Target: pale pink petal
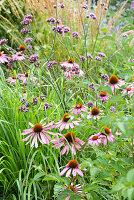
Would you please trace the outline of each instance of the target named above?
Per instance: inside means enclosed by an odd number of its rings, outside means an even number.
[[[61,173],[60,172],[60,176],[64,175],[65,173],[69,168],[70,167],[65,167]]]
[[[69,129],[69,122],[68,124],[67,122],[66,127],[65,129]]]
[[[60,153],[60,155],[63,155],[67,150],[67,145],[68,147],[67,143],[63,148]]]
[[[106,136],[105,138],[104,136],[102,141],[104,146],[108,145],[107,144],[107,141]]]
[[[34,133],[32,133],[24,139],[23,138],[23,142],[28,140],[33,134],[34,136]]]
[[[81,115],[81,111],[82,110],[78,109],[78,114]]]
[[[90,115],[87,115],[87,119],[93,118],[92,117],[91,113]]]
[[[23,133],[20,134],[22,135],[26,135],[34,131],[32,130],[34,129],[27,129],[30,131],[26,131]]]
[[[70,126],[70,128],[74,128],[74,126],[72,122],[69,122]]]
[[[70,168],[66,174],[66,177],[69,177],[71,173],[72,168]]]
[[[37,135],[36,133],[31,144],[31,149],[34,145],[35,144],[36,149],[38,146],[37,139]]]
[[[72,196],[70,194],[65,200],[70,200],[68,199]]]
[[[88,145],[92,145],[92,142],[94,141],[90,140],[88,141]]]
[[[32,127],[35,126],[30,122],[27,123]]]
[[[73,176],[76,176],[76,172],[75,169],[77,168],[74,168],[72,172]]]
[[[44,144],[48,144],[49,146],[49,142],[45,135],[41,132],[40,134],[41,138],[44,143]]]
[[[82,178],[84,176],[82,171],[76,168],[75,169],[76,173],[78,173]]]
[[[79,126],[79,122],[77,121],[72,121],[75,126]]]
[[[48,133],[52,135],[57,135],[59,133],[55,133],[47,131],[41,131],[44,133]]]
[[[35,134],[33,134],[30,139],[25,145],[27,145],[29,142],[30,144],[30,142],[32,139],[34,135]]]
[[[65,127],[66,123],[64,121],[59,130],[62,131]]]
[[[74,145],[72,143],[72,152],[75,156],[76,154],[76,153]]]
[[[112,93],[114,93],[114,89],[115,87],[116,86],[112,85],[111,86]]]
[[[74,108],[74,115],[77,116],[77,110],[78,109]]]
[[[75,141],[82,145],[83,145],[85,144],[86,143],[78,138],[75,138]]]

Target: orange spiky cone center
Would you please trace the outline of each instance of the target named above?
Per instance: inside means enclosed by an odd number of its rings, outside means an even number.
[[[70,118],[68,117],[69,115],[69,113],[66,113],[64,114],[62,120],[63,118],[63,122],[67,122]]]
[[[119,80],[117,76],[116,75],[112,75],[109,79],[109,83],[112,84],[117,84]]]
[[[35,133],[39,133],[43,130],[43,126],[41,124],[37,123],[33,126],[33,130]]]
[[[99,110],[97,107],[93,107],[91,111],[91,114],[94,115],[98,115],[100,111]]]
[[[70,160],[68,164],[68,165],[70,168],[74,168],[78,167],[78,162],[75,160]]]
[[[72,133],[68,132],[65,134],[65,137],[70,144],[71,141],[72,143],[74,139],[75,141],[75,136],[73,132]]]

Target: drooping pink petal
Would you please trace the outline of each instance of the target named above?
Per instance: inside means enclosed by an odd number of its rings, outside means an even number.
[[[78,109],[78,114],[81,115],[81,109]]]
[[[47,131],[41,131],[45,134],[46,133],[48,133],[52,135],[57,135],[59,133],[55,133]]]
[[[112,85],[111,86],[112,93],[114,93],[114,89],[115,87],[116,86]]]
[[[27,123],[32,127],[35,126],[30,122]]]
[[[93,118],[92,117],[91,113],[90,115],[87,115],[87,119]]]
[[[50,141],[54,144],[57,144],[65,140],[64,138],[58,139],[59,138],[56,138]],[[64,137],[64,135],[62,136]]]
[[[76,155],[76,151],[74,145],[72,143],[72,152],[75,156]]]
[[[48,144],[49,146],[49,142],[45,135],[41,132],[40,134],[41,138],[44,143],[44,144]]]
[[[104,146],[108,145],[107,144],[107,141],[106,136],[105,138],[104,136],[102,141]]]
[[[25,144],[26,146],[29,142],[30,144],[30,142],[32,139],[34,135],[34,134],[30,137],[29,141]]]
[[[34,145],[35,144],[36,149],[38,146],[37,139],[37,135],[36,133],[31,144],[31,149]]]
[[[26,135],[34,131],[32,130],[34,129],[28,129],[28,131],[24,131],[24,132],[20,134],[22,135]]]
[[[69,124],[71,128],[74,128],[74,126],[72,122],[74,121],[70,122],[69,123]]]
[[[66,123],[64,121],[59,130],[62,131],[65,127]]]
[[[65,200],[70,200],[68,199],[72,196],[70,194]]]
[[[69,123],[66,124],[66,129],[69,129]]]
[[[93,140],[89,140],[88,143],[88,145],[92,145]]]
[[[68,144],[66,144],[63,148],[60,153],[60,155],[63,155],[67,150],[67,148]]]
[[[82,171],[77,168],[75,168],[76,173],[78,173],[82,178],[84,176]]]
[[[73,176],[76,176],[76,170],[74,169],[76,169],[75,167],[72,171]]]
[[[61,173],[60,172],[60,176],[64,175],[65,173],[69,168],[70,167],[65,167]]]
[[[79,126],[79,123],[76,121],[72,121],[72,122],[75,126]]]
[[[32,133],[29,135],[24,139],[23,138],[23,142],[28,140],[34,133]]]
[[[77,116],[77,110],[78,109],[74,108],[74,115]]]
[[[70,168],[66,174],[66,177],[69,177],[71,173],[72,168]]]
[[[82,145],[86,144],[85,143],[84,141],[80,140],[80,139],[75,137],[75,141]]]
[[[114,139],[111,134],[108,134],[107,137],[110,142],[113,143]]]
[[[61,147],[65,142],[66,141],[59,143],[52,146],[53,147],[57,149]]]

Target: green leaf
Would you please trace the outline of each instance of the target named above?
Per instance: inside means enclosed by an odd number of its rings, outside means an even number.
[[[73,199],[77,200],[81,200],[82,197],[78,195],[74,194],[70,196],[69,200],[75,200]]]
[[[87,184],[89,185],[85,185],[83,189],[83,192],[81,193],[83,193],[94,190],[98,188],[101,188],[97,185],[93,185]]]
[[[70,195],[74,193],[70,190],[68,189],[65,189],[60,195],[59,193],[57,200],[64,200]]]
[[[134,183],[134,169],[131,169],[127,174],[127,181],[130,183]]]
[[[62,190],[64,186],[60,184],[55,184],[54,187],[54,196],[57,197],[58,195]]]
[[[128,200],[133,200],[134,198],[134,188],[130,188],[127,190],[128,196]],[[133,180],[134,182],[134,179]]]
[[[106,36],[99,38],[103,40],[104,39],[114,40],[115,39],[111,36]]]
[[[36,181],[43,176],[45,176],[45,173],[44,172],[41,172],[37,173],[34,177],[35,182]]]

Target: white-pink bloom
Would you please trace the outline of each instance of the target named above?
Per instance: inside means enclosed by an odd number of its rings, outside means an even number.
[[[75,160],[70,160],[69,162],[64,169],[60,174],[60,176],[63,176],[66,172],[66,177],[69,177],[72,172],[73,177],[74,176],[76,176],[77,172],[82,178],[84,176],[83,173],[79,168],[80,168],[80,164],[77,164],[79,163]]]
[[[8,77],[8,79],[6,79],[6,83],[7,82],[11,84],[16,85],[16,76],[11,76],[13,77]]]
[[[47,131],[45,130],[49,130],[51,129],[54,122],[53,120],[51,123],[50,121],[50,123],[46,125],[46,124],[41,125],[40,123],[36,123],[34,126],[32,123],[28,122],[31,127],[33,128],[29,129],[26,129],[22,131],[24,132],[20,134],[23,135],[28,135],[24,140],[23,138],[23,142],[25,141],[29,141],[25,144],[27,145],[30,141],[32,141],[31,145],[31,149],[35,144],[36,149],[38,146],[37,138],[42,144],[48,144],[49,146],[49,140],[51,140],[51,136],[50,138],[49,134],[51,135],[55,135],[58,133],[49,132],[51,131]]]
[[[20,60],[24,60],[25,59],[24,54],[20,53],[22,52],[17,52],[16,54],[12,56],[13,59]]]
[[[0,63],[4,63],[8,62],[8,58],[9,58],[7,55],[0,51]]]
[[[95,146],[96,144],[98,147],[101,142],[101,138],[99,136],[102,134],[100,133],[93,135],[89,137],[88,141],[88,145],[92,145]]]
[[[72,182],[69,187],[67,184],[61,191],[60,193],[61,193],[65,190],[67,189],[71,190],[74,194],[80,194],[78,195],[82,194],[82,188],[84,185],[83,183],[82,187],[80,184],[76,185],[72,185],[74,184]],[[69,200],[71,196],[70,194],[68,197],[67,196],[65,200]],[[81,200],[82,200],[82,199],[81,198]]]
[[[100,116],[99,115],[101,111],[96,107],[94,107],[91,109],[91,113],[87,116],[87,119],[91,118],[96,119],[100,119]]]
[[[74,128],[74,126],[79,126],[79,124],[81,121],[80,117],[79,119],[78,117],[78,121],[75,121],[70,119],[71,117],[70,118],[69,113],[65,113],[63,116],[63,118],[58,122],[54,125],[51,127],[56,129],[60,127],[60,129],[58,130],[62,131],[64,129]]]
[[[110,96],[106,94],[108,93],[105,92],[100,92],[100,94],[98,96],[101,100],[107,102]]]
[[[77,116],[77,114],[81,115],[81,111],[86,112],[87,112],[87,107],[82,105],[83,104],[75,104],[77,105],[72,107],[74,107],[71,113],[72,115],[74,113],[75,116]]]
[[[103,126],[105,127],[101,127],[103,128],[105,132],[103,133],[101,132],[100,136],[98,137],[103,138],[102,141],[104,146],[108,145],[107,144],[107,140],[109,140],[109,142],[114,143],[112,142],[116,139],[115,138],[111,133],[111,129],[108,129],[110,128]]]
[[[121,134],[122,136],[122,133],[118,131],[118,128],[115,134],[120,136]]]
[[[113,75],[109,78],[109,82],[107,82],[103,85],[107,86],[105,85],[110,85],[111,87],[112,92],[113,94],[115,89],[120,89],[118,88],[126,83],[122,80],[118,79],[119,78],[115,75]]]
[[[75,156],[76,154],[76,149],[80,151],[81,149],[81,145],[84,145],[85,142],[84,142],[78,138],[76,137],[75,137],[74,133],[67,132],[64,136],[63,134],[61,139],[57,138],[56,138],[51,141],[51,142],[55,145],[51,146],[57,149],[63,146],[64,146],[61,151],[60,154],[61,155],[65,154],[65,152],[67,157],[69,150],[69,146],[70,144],[72,148],[72,152]]]
[[[134,92],[134,86],[132,87],[128,87],[121,92],[124,94],[128,94],[126,95],[130,96],[130,98],[131,98]]]

